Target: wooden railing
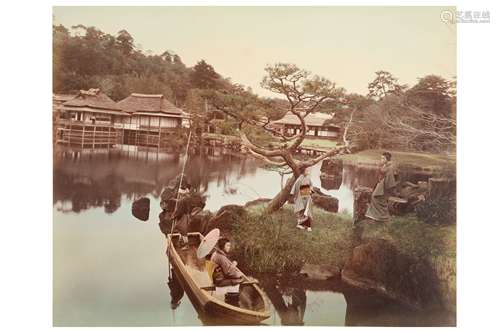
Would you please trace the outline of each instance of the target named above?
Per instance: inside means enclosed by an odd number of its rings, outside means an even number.
[[[186,129],[179,127],[162,127],[159,132],[157,127],[143,126],[139,128],[133,129],[122,127],[123,123],[105,124],[98,123],[94,124],[87,122],[63,119],[59,119],[56,125],[56,143],[85,147],[107,146],[111,146],[122,143],[141,146],[168,146],[171,141],[172,135],[177,135]]]

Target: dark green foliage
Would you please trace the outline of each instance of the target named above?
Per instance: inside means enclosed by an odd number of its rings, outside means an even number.
[[[436,75],[428,75],[419,79],[418,83],[407,92],[407,99],[409,103],[429,112],[449,117],[454,113],[453,106],[455,97],[453,95],[452,91],[454,83]]]
[[[453,193],[453,195],[449,195],[441,196],[434,198],[430,198],[424,202],[418,205],[415,209],[416,214],[418,218],[426,223],[434,225],[450,225],[456,223],[456,197]]]
[[[215,119],[210,121],[217,129],[217,132],[224,135],[229,135],[233,136],[238,135],[236,131],[238,127],[238,124],[234,119],[222,120]]]
[[[205,62],[205,60],[201,60],[194,66],[190,77],[192,86],[196,88],[203,89],[213,89],[217,88],[217,81],[220,77],[215,71],[213,67]]]
[[[121,100],[133,92],[140,93],[162,94],[178,106],[184,106],[188,92],[192,87],[193,74],[197,83],[201,80],[200,84],[214,89],[213,81],[217,80],[218,84],[223,81],[211,66],[202,60],[204,65],[193,72],[191,68],[186,67],[179,56],[170,51],[166,51],[160,55],[147,55],[137,48],[131,34],[125,30],[119,31],[116,36],[102,32],[96,28],[79,25],[71,28],[72,34],[65,26],[53,26],[53,92],[58,93],[74,93],[81,89],[99,88],[114,100]]]
[[[378,100],[385,98],[389,94],[401,95],[406,88],[406,85],[402,85],[398,83],[398,79],[394,77],[391,73],[382,70],[376,72],[376,78],[370,83],[368,87],[369,91],[368,97],[372,97]]]

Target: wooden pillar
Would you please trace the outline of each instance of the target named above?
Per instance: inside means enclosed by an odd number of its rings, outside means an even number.
[[[72,114],[70,111],[70,117],[69,122],[70,120],[70,125],[68,139],[68,145],[71,146],[71,141],[72,125]]]
[[[129,141],[129,145],[132,145],[132,134],[136,135],[135,134],[135,128],[133,132],[132,131],[132,120],[133,116],[131,116],[130,121],[130,130],[128,134],[129,134],[128,141]],[[134,146],[136,142],[135,141],[135,135],[134,138]]]
[[[122,146],[124,144],[125,134],[125,119],[123,115],[122,117],[122,141],[121,139],[122,143],[121,141]]]
[[[139,140],[141,131],[142,117],[143,116],[139,115],[138,120],[138,131],[136,133],[136,142],[137,146],[139,146],[141,142]]]
[[[108,140],[107,138],[108,149],[108,151],[110,147],[111,131],[111,127],[109,124],[108,129]]]
[[[149,138],[150,140],[151,122],[151,118],[152,117],[148,116],[148,128],[147,143],[148,147],[150,145],[150,141]]]
[[[85,132],[85,124],[82,124],[82,134],[81,138],[82,142],[81,141],[81,146],[82,150],[84,148]]]
[[[158,152],[160,148],[161,138],[161,118],[159,115],[158,120]]]
[[[96,132],[96,125],[94,122],[93,127],[93,132],[92,147],[93,151],[95,148]]]

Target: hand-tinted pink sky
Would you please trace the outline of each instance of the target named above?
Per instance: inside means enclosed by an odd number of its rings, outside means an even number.
[[[217,72],[233,81],[250,87],[258,94],[268,96],[274,95],[259,86],[267,63],[289,62],[329,79],[351,92],[366,94],[368,85],[375,77],[374,72],[381,69],[389,71],[403,83],[414,85],[418,78],[430,74],[437,74],[449,79],[456,76],[456,27],[441,21],[441,12],[450,7],[54,7],[54,19],[56,24],[62,24],[68,27],[79,24],[94,26],[107,33],[114,34],[124,28],[134,37],[136,45],[140,45],[144,51],[149,50],[156,54],[171,50],[180,55],[186,66],[192,66],[202,58],[213,65]]]

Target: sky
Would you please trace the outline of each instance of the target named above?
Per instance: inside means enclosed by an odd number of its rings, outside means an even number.
[[[424,75],[435,74],[451,80],[456,74],[456,27],[441,21],[441,12],[452,7],[78,7],[53,7],[54,22],[69,27],[80,24],[93,26],[107,33],[114,34],[123,29],[127,30],[142,49],[159,55],[168,49],[178,54],[189,68],[203,59],[213,66],[218,73],[236,83],[251,87],[254,92],[264,96],[275,96],[260,86],[266,65],[281,62],[292,63],[315,74],[328,78],[351,93],[367,94],[369,82],[373,81],[377,70],[389,71],[403,83],[413,85]]]

